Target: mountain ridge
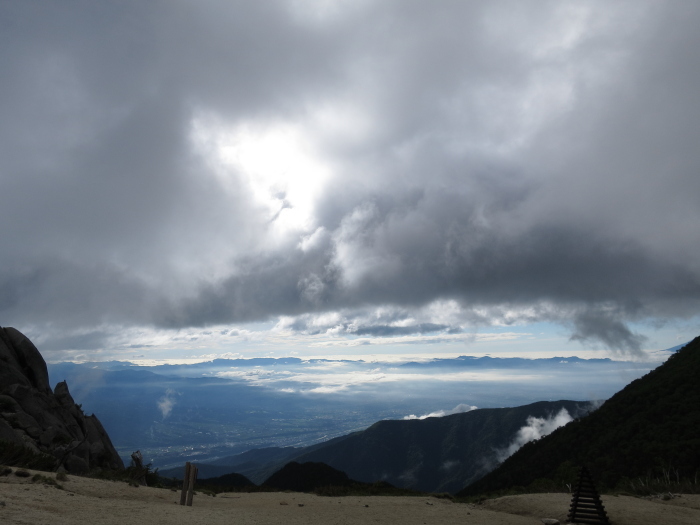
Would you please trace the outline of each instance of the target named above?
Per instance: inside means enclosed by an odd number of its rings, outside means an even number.
[[[527,444],[493,471],[461,490],[457,495],[466,496],[503,491],[515,487],[531,487],[535,485],[565,483],[577,466],[586,465],[600,485],[600,489],[611,489],[630,478],[660,475],[664,471],[673,472],[679,477],[693,477],[700,469],[700,370],[700,336],[673,354],[666,362],[642,377],[633,381],[609,399],[597,410],[586,417],[560,428],[541,440]]]
[[[497,451],[508,447],[519,429],[526,425],[529,417],[550,419],[564,408],[574,417],[587,413],[591,406],[590,402],[570,401],[542,401],[518,407],[481,409],[440,417],[421,419],[379,421],[364,430],[337,437],[326,442],[298,449],[290,447],[253,450],[220,460],[213,465],[198,464],[202,477],[219,475],[235,471],[259,484],[290,462],[307,463],[324,463],[347,474],[351,479],[366,483],[385,481],[397,487],[429,492],[454,492],[463,487],[467,481],[482,475],[497,460]],[[163,471],[164,475],[181,475],[181,468]]]

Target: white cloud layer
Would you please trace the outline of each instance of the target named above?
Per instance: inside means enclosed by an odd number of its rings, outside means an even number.
[[[562,408],[558,413],[547,418],[528,417],[527,424],[519,429],[509,446],[502,450],[497,451],[497,458],[499,462],[502,462],[516,452],[525,444],[539,439],[548,435],[555,430],[574,420],[566,409]]]
[[[171,389],[167,389],[165,393],[157,402],[158,409],[161,411],[163,420],[165,420],[171,413],[173,408],[177,402],[177,392]]]
[[[460,413],[468,412],[477,409],[478,407],[472,405],[464,404],[460,404],[450,410],[440,410],[423,415],[419,416],[413,414],[403,417],[404,420],[412,420],[417,419],[422,420],[427,418],[436,417],[443,417],[449,415]],[[444,468],[450,468],[449,464],[448,466]]]

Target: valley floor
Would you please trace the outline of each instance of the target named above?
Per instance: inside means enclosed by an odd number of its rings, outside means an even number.
[[[271,525],[322,524],[326,525],[383,524],[431,525],[448,524],[514,525],[541,524],[540,518],[556,518],[565,523],[570,496],[566,494],[543,494],[505,497],[487,501],[480,505],[463,504],[429,497],[326,497],[297,493],[251,493],[221,494],[216,497],[196,495],[192,507],[179,506],[179,493],[166,489],[130,486],[122,482],[114,482],[71,476],[62,483],[63,490],[11,474],[0,478],[0,522],[26,525],[90,523],[107,525],[129,523],[208,525],[236,523],[242,525]],[[692,495],[673,499],[666,502],[659,500],[650,501],[628,497],[603,497],[613,525],[643,525],[647,524],[688,525],[700,523],[700,496]]]

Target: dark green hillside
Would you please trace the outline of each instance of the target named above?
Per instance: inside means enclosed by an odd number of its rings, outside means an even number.
[[[256,485],[246,477],[238,473],[230,473],[221,476],[201,479],[197,479],[197,484],[203,486],[208,486],[232,488],[240,489],[241,488],[255,487]]]
[[[386,482],[364,483],[350,479],[346,474],[323,463],[307,462],[302,464],[295,462],[290,462],[272,475],[258,489],[264,491],[279,491],[312,492],[319,495],[336,497],[353,495],[358,496],[412,496],[425,495],[425,493],[395,487]]]
[[[318,488],[326,486],[333,486],[337,487],[348,486],[353,483],[346,474],[325,464],[321,463],[306,462],[302,464],[295,462],[290,462],[271,476],[264,482],[263,486],[278,490],[287,490],[301,492],[310,492]]]
[[[700,336],[670,357],[667,362],[643,377],[634,381],[590,415],[561,428],[539,441],[526,445],[494,471],[462,490],[458,495],[465,496],[503,491],[514,488],[570,482],[574,467],[583,464],[587,465],[600,489],[612,489],[626,478],[655,477],[671,472],[674,477],[693,477],[700,469]]]
[[[386,481],[394,486],[432,492],[454,492],[470,481],[477,479],[491,468],[495,462],[495,450],[507,447],[519,429],[525,425],[528,417],[548,418],[564,408],[574,417],[584,414],[590,406],[588,402],[560,401],[556,402],[540,402],[515,408],[483,409],[442,417],[429,418],[422,420],[387,420],[376,423],[367,429],[326,444],[296,457],[297,462],[322,462],[346,473],[353,479],[364,482]]]

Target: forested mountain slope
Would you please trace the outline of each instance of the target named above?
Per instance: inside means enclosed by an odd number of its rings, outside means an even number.
[[[481,409],[448,416],[414,420],[381,420],[369,428],[297,456],[295,462],[323,462],[348,474],[350,478],[365,482],[385,481],[399,487],[435,492],[454,492],[471,480],[476,479],[493,467],[499,449],[503,449],[509,445],[520,428],[526,425],[528,417],[551,418],[564,407],[573,417],[587,413],[591,403],[570,401],[540,402],[515,408]]]
[[[463,496],[502,491],[513,488],[537,485],[536,480],[558,483],[568,483],[579,465],[586,465],[598,483],[601,490],[613,488],[625,478],[662,475],[664,471],[673,473],[674,477],[694,476],[700,468],[700,336],[671,356],[665,363],[641,378],[634,381],[607,401],[596,411],[555,431],[541,440],[527,444],[495,470],[461,491],[458,495]]]

